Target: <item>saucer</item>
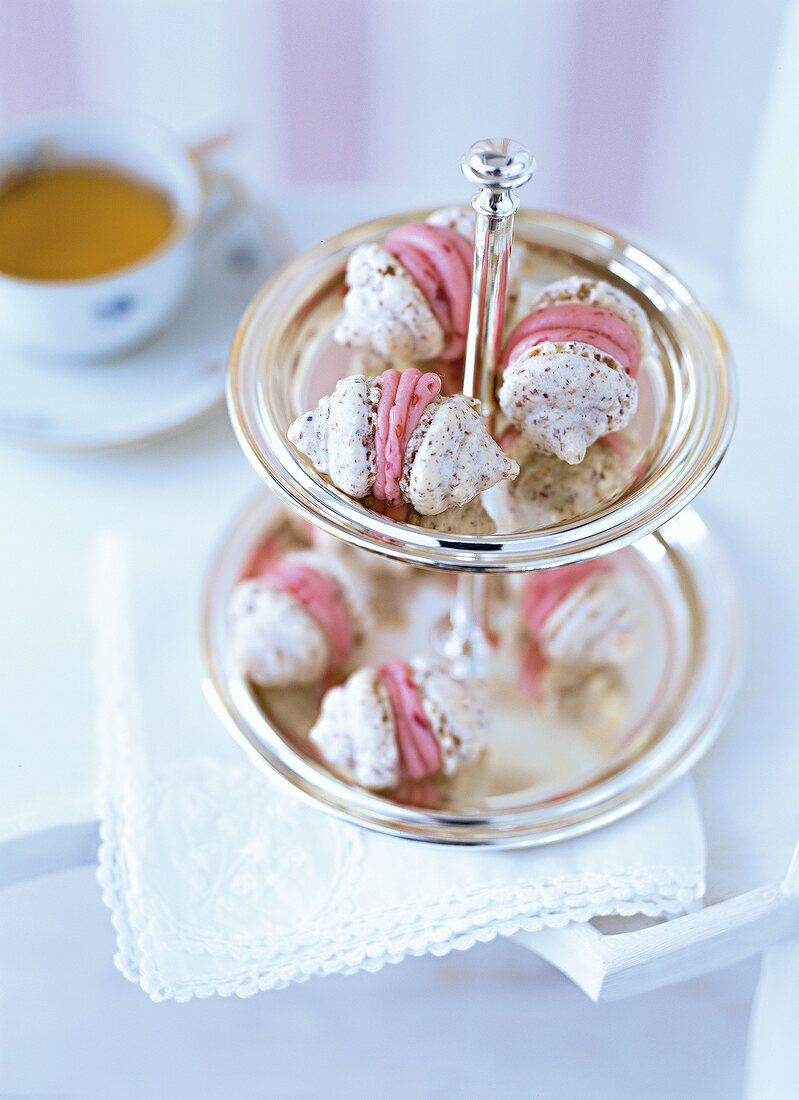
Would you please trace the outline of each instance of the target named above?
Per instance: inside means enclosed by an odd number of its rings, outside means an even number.
[[[31,358],[16,350],[0,350],[4,380],[0,392],[0,442],[43,451],[86,452],[141,443],[194,423],[223,402],[227,351],[245,306],[279,263],[255,211],[243,210],[201,250],[195,280],[187,298],[166,329],[146,343],[117,358],[88,362],[58,362]]]

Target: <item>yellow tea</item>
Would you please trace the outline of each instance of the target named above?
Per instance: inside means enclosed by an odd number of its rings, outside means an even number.
[[[99,276],[131,264],[156,249],[168,237],[176,217],[170,197],[150,183],[103,165],[76,162],[15,174],[0,184],[0,273],[35,280],[68,280]]]

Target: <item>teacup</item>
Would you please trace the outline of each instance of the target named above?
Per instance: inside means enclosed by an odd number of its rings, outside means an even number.
[[[163,238],[148,252],[131,263],[92,277],[50,279],[15,275],[0,270],[0,344],[6,343],[29,353],[64,359],[90,359],[108,357],[129,349],[160,329],[181,303],[190,284],[203,232],[220,213],[220,204],[229,207],[238,201],[228,185],[219,178],[210,177],[198,160],[181,141],[157,125],[135,117],[75,116],[34,122],[0,136],[0,181],[64,165],[93,164],[147,183],[168,199],[172,217]]]

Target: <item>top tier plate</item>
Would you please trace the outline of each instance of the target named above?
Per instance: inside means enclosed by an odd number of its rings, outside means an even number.
[[[626,240],[591,224],[547,212],[523,210],[515,216],[514,241],[529,246],[526,292],[570,274],[601,278],[622,288],[644,306],[654,330],[656,358],[642,365],[636,435],[622,473],[598,481],[608,489],[585,491],[590,471],[558,462],[518,479],[510,501],[495,494],[488,504],[495,530],[487,534],[471,534],[450,518],[451,531],[445,532],[381,517],[343,494],[313,468],[288,442],[287,430],[292,420],[315,405],[322,395],[331,392],[338,378],[355,371],[354,353],[335,344],[331,335],[342,306],[346,258],[361,243],[380,241],[397,225],[425,220],[429,209],[382,218],[346,231],[301,254],[263,288],[244,315],[231,350],[227,401],[240,444],[262,478],[291,506],[327,532],[358,547],[419,565],[459,571],[503,572],[547,568],[613,551],[653,531],[686,506],[707,483],[727,449],[735,418],[736,392],[729,352],[719,328],[675,274]],[[565,495],[576,502],[569,517],[552,523],[545,506],[549,473],[576,481],[566,485]]]

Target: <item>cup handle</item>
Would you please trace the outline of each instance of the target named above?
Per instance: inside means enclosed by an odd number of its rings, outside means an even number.
[[[219,170],[205,168],[206,196],[204,209],[196,231],[197,239],[201,246],[209,243],[228,228],[237,215],[249,207],[250,203],[242,186],[233,175]]]

